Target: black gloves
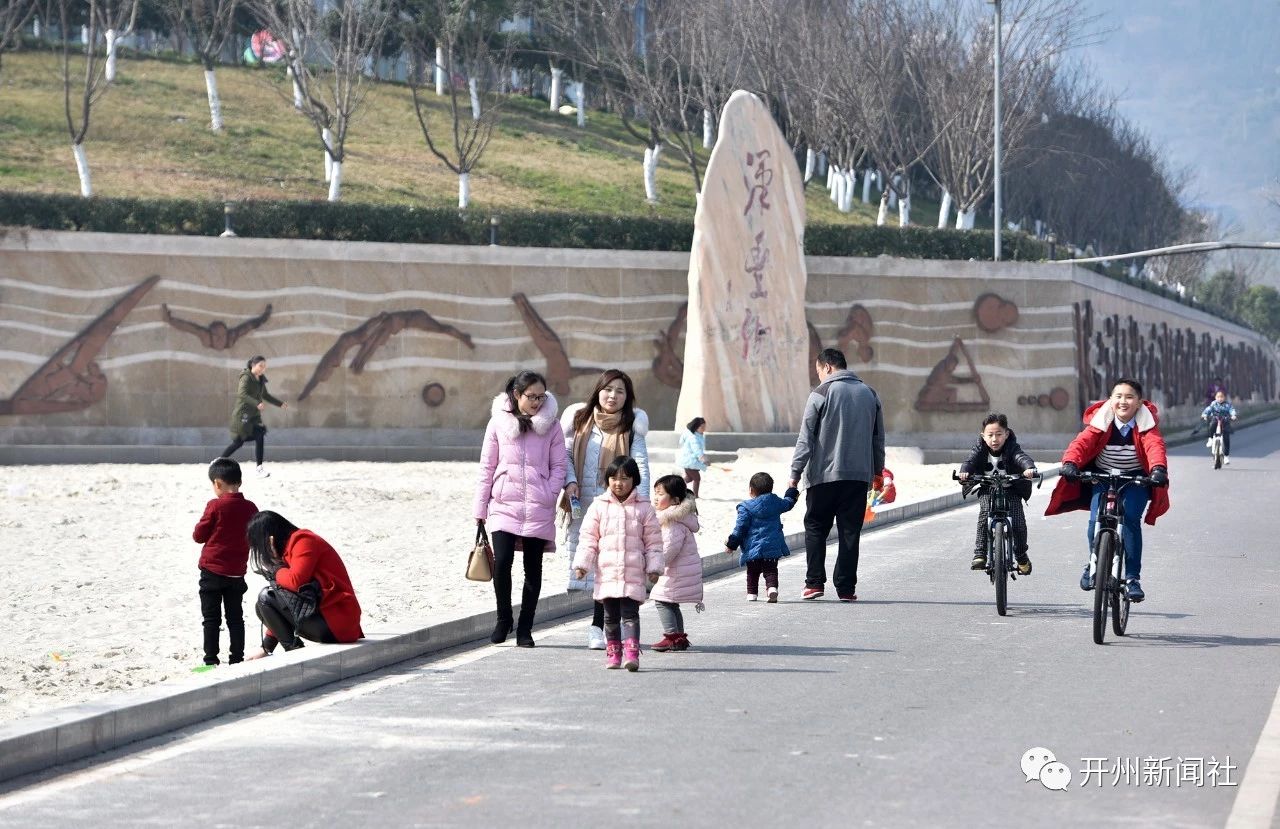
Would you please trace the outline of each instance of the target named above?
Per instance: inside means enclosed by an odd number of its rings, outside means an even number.
[[[1068,481],[1075,481],[1079,480],[1079,470],[1075,463],[1069,462],[1063,462],[1060,468],[1060,476]]]
[[[1167,487],[1169,483],[1169,477],[1166,467],[1158,465],[1153,468],[1150,476],[1151,484],[1155,487]]]

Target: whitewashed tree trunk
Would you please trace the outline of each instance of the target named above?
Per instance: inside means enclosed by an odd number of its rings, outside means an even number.
[[[955,229],[960,230],[969,230],[973,229],[976,212],[976,207],[971,207],[966,210],[957,210]]]
[[[644,163],[644,180],[646,199],[649,203],[659,203],[656,179],[656,175],[661,149],[660,143],[646,148]]]
[[[945,229],[950,221],[950,213],[953,200],[949,191],[944,190],[939,210],[939,214],[937,226],[938,229]]]
[[[41,38],[41,22],[39,16],[33,18],[33,37],[38,40]]]
[[[833,184],[831,198],[837,209],[843,211],[843,207],[845,200],[845,194],[848,184],[847,179],[842,173],[838,173],[833,179]]]
[[[715,141],[715,127],[713,113],[709,110],[704,110],[703,117],[703,129],[702,146],[705,148],[711,148]]]
[[[824,151],[818,154],[817,162],[818,166],[817,171],[817,175],[826,175],[829,168],[828,158],[826,152]]]
[[[82,25],[81,31],[80,42],[83,44],[87,44],[89,40],[89,30],[87,25]]]
[[[106,49],[106,57],[104,73],[105,80],[109,83],[113,82],[116,76],[117,64],[117,36],[114,29],[107,29],[105,33]]]
[[[328,201],[333,202],[337,202],[340,198],[342,175],[343,162],[334,159],[331,164],[331,175],[329,180]]]
[[[1043,222],[1039,219],[1034,220],[1035,236],[1038,239],[1043,238]]]
[[[550,112],[555,113],[559,110],[561,99],[561,87],[562,83],[563,69],[559,68],[551,68],[551,75],[552,77],[549,98],[549,108]]]
[[[807,183],[813,178],[816,165],[816,154],[812,148],[808,148],[806,152],[805,171],[804,169],[803,181]]]
[[[211,117],[211,130],[220,133],[223,129],[223,124],[219,92],[218,92],[216,76],[214,70],[205,70],[204,74]]]
[[[834,168],[832,165],[828,165],[826,171],[826,182],[825,186],[829,191],[833,186],[833,172]]]
[[[89,165],[85,149],[83,143],[77,143],[73,145],[73,152],[75,159],[82,197],[88,198],[93,195],[92,188],[91,177]]]
[[[840,174],[840,168],[836,165],[832,165],[832,173],[829,179],[830,198],[838,207],[839,203],[839,191],[843,184],[842,178]]]
[[[864,168],[864,174],[863,187],[861,197],[862,203],[866,204],[870,204],[870,191],[875,175],[874,171],[870,168]]]
[[[842,203],[841,208],[842,212],[852,212],[853,206],[854,194],[856,191],[856,170],[852,168],[844,172],[843,176],[845,183],[842,194]]]
[[[470,77],[468,83],[473,121],[479,121],[481,116],[480,101],[478,90],[478,79],[474,77]]]
[[[301,111],[303,107],[303,99],[301,87],[296,78],[291,66],[285,70],[292,84],[293,94],[293,105],[295,109]]]
[[[908,227],[910,224],[910,195],[908,194],[899,199],[898,209],[899,215],[899,227]]]
[[[887,222],[889,190],[883,190],[881,194],[877,216],[876,226],[885,226]]]
[[[463,172],[458,175],[458,208],[467,208],[469,205],[470,192],[469,173]]]
[[[586,111],[585,88],[585,82],[578,82],[577,87],[577,126],[583,129],[586,125]]]
[[[332,145],[332,134],[330,129],[326,128],[322,130],[323,142],[325,146],[324,157],[324,176],[326,182],[331,182],[333,161],[329,149]]]
[[[444,52],[443,47],[437,46],[435,56],[435,66],[434,77],[435,91],[438,96],[444,95],[445,87]]]

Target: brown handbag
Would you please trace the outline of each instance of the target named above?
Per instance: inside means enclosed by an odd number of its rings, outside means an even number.
[[[476,540],[467,560],[466,576],[468,580],[484,582],[491,581],[493,577],[493,566],[494,556],[487,532],[483,524],[478,524],[477,529]]]

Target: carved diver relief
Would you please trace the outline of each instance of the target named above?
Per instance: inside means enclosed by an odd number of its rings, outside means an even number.
[[[267,322],[272,312],[272,305],[268,304],[260,315],[232,327],[221,320],[214,320],[207,326],[202,326],[194,322],[174,317],[166,304],[162,304],[161,309],[164,320],[175,329],[194,335],[207,347],[216,350],[229,350],[244,335],[258,328]]]
[[[106,396],[107,378],[94,360],[119,324],[161,278],[154,274],[134,287],[58,351],[7,399],[0,401],[0,415],[49,414],[82,410],[99,402]]]

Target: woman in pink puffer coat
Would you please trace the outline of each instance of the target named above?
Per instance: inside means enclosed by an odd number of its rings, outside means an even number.
[[[588,573],[594,573],[594,598],[603,604],[608,668],[625,667],[629,672],[638,670],[639,640],[639,608],[646,598],[646,582],[655,583],[663,567],[662,534],[653,506],[647,501],[638,499],[639,469],[634,459],[619,455],[606,470],[607,493],[593,501],[583,519],[574,565],[574,578],[584,579]]]
[[[488,526],[494,555],[493,582],[497,606],[497,621],[490,640],[495,643],[504,642],[512,627],[511,578],[516,547],[523,551],[524,577],[520,617],[516,626],[518,647],[534,647],[531,631],[542,582],[542,554],[555,550],[555,507],[566,477],[567,457],[557,419],[558,407],[554,396],[546,391],[546,380],[537,372],[523,371],[509,379],[505,392],[495,397],[483,443],[474,512],[477,525]]]
[[[694,535],[700,528],[694,499],[680,475],[667,475],[655,482],[653,499],[663,538],[664,570],[650,595],[654,601],[664,632],[663,638],[651,647],[658,652],[687,650],[690,646],[686,633],[680,604],[695,604],[700,612],[703,598],[703,571],[701,558]]]

